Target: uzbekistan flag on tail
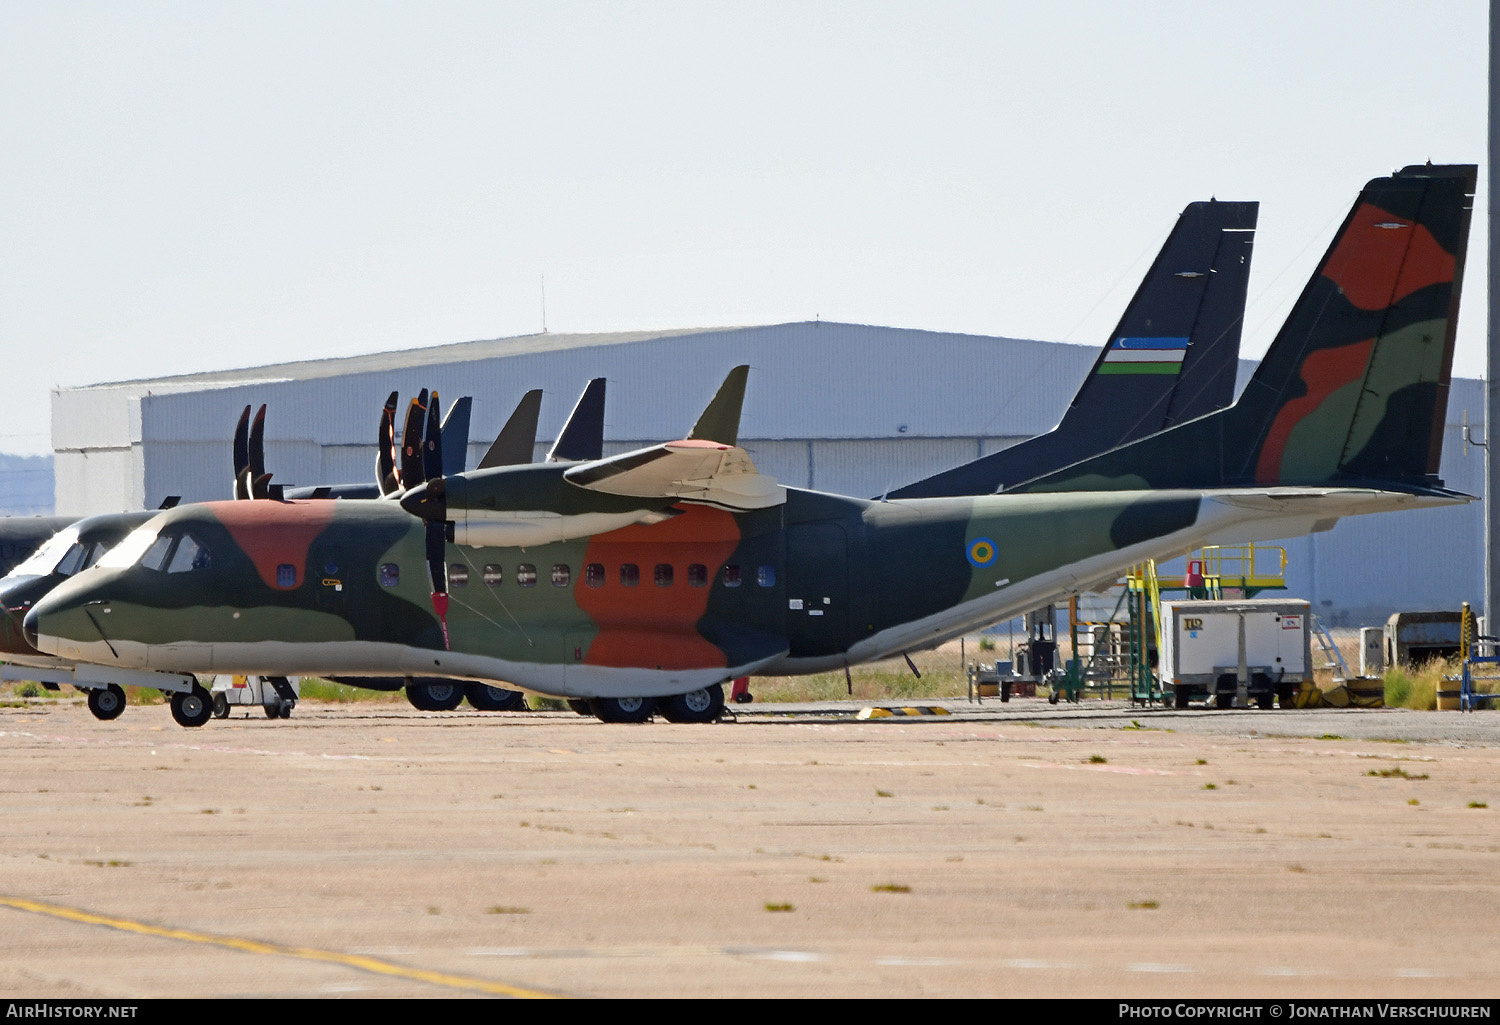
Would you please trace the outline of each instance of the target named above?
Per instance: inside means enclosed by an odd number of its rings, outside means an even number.
[[[1115,339],[1105,354],[1104,361],[1100,368],[1100,374],[1179,374],[1189,341],[1187,337],[1128,337],[1122,336]]]

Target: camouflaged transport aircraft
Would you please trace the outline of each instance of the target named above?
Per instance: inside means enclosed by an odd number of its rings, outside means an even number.
[[[757,472],[735,436],[746,371],[737,367],[687,439],[582,463],[504,467],[429,478],[394,502],[223,502],[182,507],[157,515],[91,568],[56,587],[24,619],[28,640],[55,656],[151,671],[443,676],[505,683],[543,694],[583,699],[605,720],[706,721],[722,711],[723,683],[740,675],[819,672],[926,648],[1069,593],[1109,583],[1130,565],[1222,541],[1286,537],[1329,528],[1342,516],[1468,502],[1437,478],[1476,167],[1427,165],[1369,182],[1237,404],[992,495],[871,501],[786,487]],[[173,697],[173,714],[187,726],[207,719],[207,694],[196,688]],[[184,547],[195,555],[189,572],[166,573]]]

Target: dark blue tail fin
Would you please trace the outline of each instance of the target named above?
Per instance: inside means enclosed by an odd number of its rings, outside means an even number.
[[[1232,400],[1258,203],[1210,201],[1192,203],[1185,209],[1059,424],[1050,432],[889,493],[891,499],[989,494],[1229,405]]]

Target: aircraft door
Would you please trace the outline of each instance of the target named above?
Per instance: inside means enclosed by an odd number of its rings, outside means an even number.
[[[847,540],[843,526],[833,522],[792,524],[786,530],[785,591],[787,596],[786,627],[791,657],[808,657],[838,653],[847,649],[849,642],[849,607]]]

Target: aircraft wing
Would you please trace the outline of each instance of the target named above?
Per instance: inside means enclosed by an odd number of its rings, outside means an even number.
[[[734,510],[766,509],[786,502],[786,490],[773,478],[759,473],[744,448],[703,439],[686,439],[628,452],[568,469],[563,478],[580,488],[620,496],[691,501]]]

